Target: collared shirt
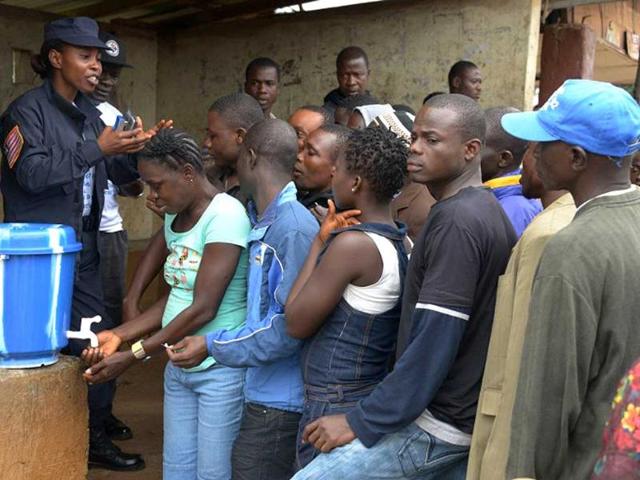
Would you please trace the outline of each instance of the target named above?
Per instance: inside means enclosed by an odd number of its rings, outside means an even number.
[[[521,169],[519,168],[500,177],[489,180],[483,184],[490,188],[499,202],[511,222],[518,237],[520,237],[528,225],[538,213],[542,212],[542,205],[538,199],[529,199],[523,196],[522,186],[519,183],[521,175]]]
[[[331,190],[327,191],[313,193],[298,191],[298,201],[303,204],[306,208],[311,209],[317,206],[321,206],[328,209],[328,200],[333,199],[333,194]]]
[[[637,186],[632,184],[630,187],[623,189],[615,190],[603,193],[592,198],[586,201],[579,206],[576,211],[580,211],[582,209],[588,204],[594,200],[600,198],[611,196],[616,196],[621,195],[632,192],[638,188]]]
[[[521,362],[522,351],[528,320],[533,280],[541,257],[547,242],[558,232],[567,226],[573,218],[576,208],[571,194],[566,193],[550,205],[531,222],[514,248],[506,270],[500,278],[491,337],[474,427],[466,480],[493,480],[505,478],[507,458],[509,453],[512,418],[519,412],[513,412],[513,408]]]
[[[640,353],[640,337],[637,333],[640,301],[636,286],[640,284],[640,258],[634,253],[640,250],[640,190],[634,189],[625,193],[600,195],[578,210],[572,222],[547,242],[535,275],[519,375],[519,381],[513,411],[507,478],[522,477],[565,480],[589,479],[602,444],[602,430],[609,415],[617,383]]]
[[[302,412],[303,388],[300,364],[301,341],[290,337],[286,332],[284,309],[289,292],[305,261],[311,245],[318,231],[317,221],[305,207],[296,200],[297,191],[293,182],[289,182],[263,212],[262,216],[258,216],[254,203],[249,201],[248,212],[253,227],[249,235],[249,258],[246,326],[236,330],[217,330],[206,335],[209,353],[220,363],[232,367],[248,367],[245,385],[245,400],[249,402],[287,411]]]

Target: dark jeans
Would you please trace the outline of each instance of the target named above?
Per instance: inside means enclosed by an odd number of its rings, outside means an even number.
[[[99,266],[103,292],[103,300],[104,308],[112,323],[113,327],[120,325],[122,322],[122,304],[125,292],[126,265],[128,248],[128,236],[126,230],[111,233],[103,232],[98,232],[98,249],[100,256]],[[114,398],[116,390],[116,380],[112,382],[112,389],[111,398]],[[111,403],[108,408],[108,413],[111,414],[112,410]]]
[[[122,320],[122,305],[125,289],[126,264],[128,247],[128,238],[126,230],[112,233],[98,232],[98,248],[100,255],[100,272],[103,288],[104,306],[108,315],[116,326],[121,324]]]
[[[294,465],[296,453],[296,441],[298,426],[301,414],[275,409],[252,403],[245,403],[242,420],[239,434],[233,446],[232,459],[232,480],[288,480],[294,475]]]

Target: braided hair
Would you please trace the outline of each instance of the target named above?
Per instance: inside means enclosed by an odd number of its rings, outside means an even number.
[[[346,165],[348,171],[359,175],[368,182],[377,200],[383,202],[389,202],[402,187],[404,183],[409,151],[406,141],[398,137],[389,130],[369,127],[362,130],[355,130],[351,132],[345,150],[344,157]]]
[[[199,173],[203,173],[204,171],[201,149],[196,141],[186,133],[180,130],[171,128],[165,128],[159,130],[155,136],[151,138],[142,151],[138,155],[139,160],[149,161],[159,165],[163,165],[173,170],[179,170],[185,165],[190,164]]]

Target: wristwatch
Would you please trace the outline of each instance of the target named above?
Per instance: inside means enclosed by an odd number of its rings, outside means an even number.
[[[139,340],[131,346],[131,350],[135,358],[139,360],[145,359],[147,356],[143,346],[143,340]]]

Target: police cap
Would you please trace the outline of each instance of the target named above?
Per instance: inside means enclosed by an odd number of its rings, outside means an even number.
[[[110,64],[116,66],[132,68],[130,67],[132,66],[126,63],[126,51],[124,46],[117,37],[107,32],[100,31],[99,36],[100,40],[105,43],[107,48],[102,52],[101,61],[104,64]]]
[[[87,17],[73,17],[58,19],[47,23],[44,28],[44,42],[56,40],[72,45],[80,47],[92,47],[102,49],[108,48],[103,41],[98,38],[98,26],[95,20]]]

